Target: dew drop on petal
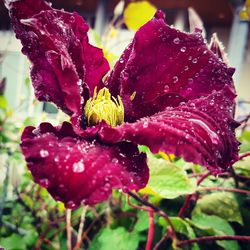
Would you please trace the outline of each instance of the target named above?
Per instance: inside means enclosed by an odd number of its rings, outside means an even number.
[[[42,149],[40,151],[40,156],[43,158],[47,157],[49,154],[50,153],[46,150]]]
[[[73,172],[78,173],[83,172],[85,168],[83,163],[80,161],[73,164]]]
[[[191,83],[193,83],[193,78],[188,78],[188,82]]]
[[[186,50],[186,47],[181,47],[180,51],[183,52],[187,51]]]
[[[49,180],[47,179],[42,179],[38,181],[40,182],[39,183],[42,187],[47,188],[48,188],[49,184]]]
[[[169,90],[169,85],[165,85],[164,88],[164,92],[168,92]]]
[[[178,80],[178,77],[176,76],[173,77],[173,81],[175,84]]]
[[[70,209],[74,209],[76,206],[76,204],[72,201],[70,201],[66,203],[66,207]]]
[[[196,59],[198,58],[194,58],[192,61],[192,63],[196,64],[198,60]]]
[[[173,41],[175,44],[179,44],[180,43],[180,39],[178,37],[173,40]]]

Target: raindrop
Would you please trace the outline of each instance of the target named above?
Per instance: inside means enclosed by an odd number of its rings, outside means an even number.
[[[32,132],[34,135],[38,135],[40,133],[40,129],[38,128],[34,129],[33,128]]]
[[[112,163],[118,163],[118,159],[117,158],[113,158],[112,161]]]
[[[46,150],[42,149],[41,151],[40,149],[40,156],[43,158],[47,157],[49,154],[50,153]]]
[[[76,204],[72,201],[70,201],[66,203],[66,207],[70,209],[74,209],[76,206]]]
[[[192,63],[196,64],[198,60],[196,59],[198,58],[194,58],[192,61]]]
[[[164,88],[164,92],[168,92],[169,90],[169,85],[165,85]]]
[[[56,156],[54,159],[55,162],[59,162],[59,156]]]
[[[146,120],[143,124],[143,128],[147,128],[148,126],[148,122]]]
[[[83,163],[80,161],[73,164],[73,172],[78,173],[83,172],[85,168]]]
[[[47,179],[41,179],[39,182],[40,185],[45,188],[48,188],[49,184],[49,180]]]
[[[210,104],[212,107],[215,103],[216,102],[212,99],[210,102]]]
[[[173,41],[175,44],[179,44],[180,43],[180,39],[178,37],[173,40]]]
[[[119,61],[122,65],[124,63],[124,59],[121,58]]]
[[[180,50],[181,52],[185,52],[186,51],[186,47],[182,47]]]
[[[193,78],[188,78],[188,82],[191,83],[193,83]]]
[[[175,84],[178,80],[178,77],[176,76],[173,77],[173,81]]]
[[[190,68],[186,65],[185,67],[184,67],[185,72],[186,71]]]

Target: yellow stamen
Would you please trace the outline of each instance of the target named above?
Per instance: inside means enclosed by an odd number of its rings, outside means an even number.
[[[136,91],[134,91],[130,97],[130,100],[133,101],[136,95]]]
[[[97,93],[95,88],[93,97],[88,100],[84,108],[84,113],[87,119],[88,124],[91,125],[95,125],[102,121],[104,121],[111,126],[114,127],[123,123],[124,121],[124,107],[121,99],[118,95],[117,99],[112,96],[111,95],[108,89],[104,87]]]

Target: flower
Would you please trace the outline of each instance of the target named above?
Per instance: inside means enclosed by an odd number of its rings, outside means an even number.
[[[113,69],[103,82],[103,77],[109,71],[109,66],[101,50],[89,44],[87,35],[88,25],[78,14],[53,9],[50,5],[41,0],[37,0],[35,6],[31,0],[21,0],[8,2],[11,19],[17,38],[21,40],[23,47],[22,51],[32,63],[31,76],[36,96],[39,100],[53,102],[71,117],[71,123],[64,122],[61,126],[55,127],[48,123],[42,123],[38,128],[30,127],[25,128],[21,140],[21,147],[29,168],[36,182],[45,187],[55,199],[63,201],[67,207],[76,208],[82,203],[92,205],[107,199],[113,188],[120,189],[126,192],[130,190],[139,190],[147,184],[149,174],[145,154],[138,151],[137,145],[147,145],[154,154],[160,151],[182,157],[187,161],[205,166],[215,174],[225,171],[238,159],[238,143],[235,137],[235,128],[239,125],[233,120],[236,97],[232,78],[234,71],[224,61],[224,55],[216,38],[208,48],[198,28],[192,33],[184,33],[165,24],[163,12],[158,11],[153,18],[137,31],[133,40],[126,49]]]

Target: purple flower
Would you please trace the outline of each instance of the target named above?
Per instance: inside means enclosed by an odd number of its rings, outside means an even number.
[[[14,31],[23,44],[23,52],[32,63],[31,76],[36,96],[39,100],[53,102],[66,113],[71,116],[71,123],[64,122],[61,126],[54,127],[48,123],[42,123],[38,128],[28,127],[23,131],[21,147],[29,168],[36,182],[47,188],[53,197],[64,202],[67,207],[76,208],[80,203],[95,204],[107,199],[111,193],[112,188],[120,189],[126,192],[130,190],[139,190],[147,184],[149,174],[145,154],[138,151],[137,145],[147,145],[154,154],[161,151],[181,157],[188,161],[205,166],[215,174],[227,170],[238,158],[238,145],[234,131],[238,124],[234,121],[235,93],[232,77],[234,69],[228,68],[217,40],[213,39],[209,49],[198,30],[191,34],[181,32],[168,26],[164,21],[164,15],[159,10],[154,18],[137,31],[133,40],[103,83],[102,79],[110,68],[101,50],[89,44],[87,35],[88,25],[79,15],[53,9],[42,0],[37,0],[35,6],[31,0],[21,0],[8,3]]]

